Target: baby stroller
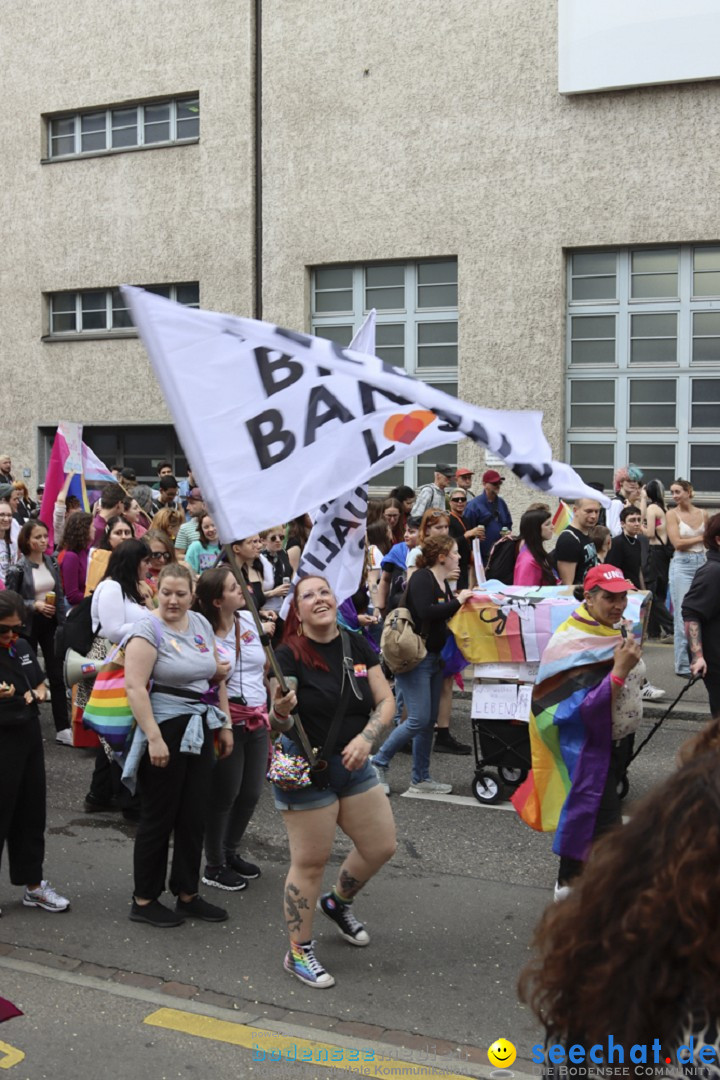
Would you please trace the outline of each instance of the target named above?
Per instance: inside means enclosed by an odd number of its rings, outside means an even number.
[[[531,755],[529,737],[529,725],[525,721],[472,718],[472,728],[476,767],[472,787],[473,796],[482,804],[489,805],[497,803],[504,799],[508,788],[511,794],[526,778],[531,767]],[[489,772],[488,768],[496,769],[497,773]]]

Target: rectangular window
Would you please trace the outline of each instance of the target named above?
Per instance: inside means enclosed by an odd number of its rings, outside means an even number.
[[[118,106],[77,113],[71,116],[51,117],[48,121],[48,155],[50,159],[73,157],[147,146],[164,145],[197,140],[199,136],[199,97],[195,95],[187,98],[176,98],[163,101]]]
[[[136,473],[138,482],[151,485],[158,483],[157,468],[162,461],[168,461],[172,464],[176,477],[181,480],[186,478],[188,469],[187,459],[172,425],[140,426],[98,426],[86,425],[83,429],[83,440],[108,468],[131,467]],[[55,434],[55,428],[45,428],[41,430],[45,469],[48,463]]]
[[[317,267],[311,273],[311,317],[313,333],[346,346],[360,327],[368,311],[376,309],[376,352],[382,359],[415,375],[450,394],[457,395],[458,355],[458,279],[457,260],[445,258],[418,262]],[[434,466],[439,460],[452,464],[456,463],[456,446],[448,445],[401,464],[372,479],[372,488],[386,490],[403,483],[414,486],[432,481]]]
[[[61,337],[67,334],[93,334],[134,329],[130,314],[119,288],[98,290],[86,290],[75,292],[62,292],[49,294],[50,337]],[[175,285],[159,286],[141,286],[152,292],[157,292],[186,306],[199,307],[199,282],[192,282]]]
[[[570,252],[567,261],[567,458],[586,480],[611,482],[613,469],[631,462],[643,469],[646,479],[658,478],[667,486],[676,476],[691,476],[699,495],[720,495],[720,457],[717,432],[720,428],[720,279],[720,241],[705,245],[686,244],[654,248]]]

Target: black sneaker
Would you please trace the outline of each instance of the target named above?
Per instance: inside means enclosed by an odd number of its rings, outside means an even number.
[[[318,909],[335,923],[344,939],[355,946],[365,946],[369,944],[370,938],[364,926],[355,918],[350,905],[338,902],[329,892],[318,899]]]
[[[145,905],[140,905],[133,899],[129,916],[130,921],[142,922],[158,928],[167,928],[181,926],[185,920],[179,912],[174,912],[156,899]]]
[[[84,810],[89,813],[98,812],[114,812],[120,809],[116,802],[111,801],[107,802],[101,800],[88,793],[85,797],[84,802]]]
[[[455,739],[453,735],[449,733],[441,739],[436,735],[434,746],[435,752],[446,753],[462,756],[470,755],[471,751],[470,745],[462,743]]]
[[[247,880],[233,869],[229,866],[212,867],[206,866],[202,880],[204,884],[228,891],[240,891],[247,888]]]
[[[227,855],[227,865],[233,870],[244,878],[253,880],[261,877],[261,869],[256,865],[246,860],[235,854]]]
[[[187,901],[183,901],[178,898],[176,904],[176,912],[180,915],[205,921],[212,922],[221,922],[228,919],[228,912],[218,906],[211,904],[198,895]]]

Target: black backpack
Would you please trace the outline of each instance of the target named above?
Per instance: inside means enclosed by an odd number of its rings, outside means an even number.
[[[88,655],[95,636],[93,632],[91,612],[92,595],[89,595],[72,608],[68,614],[65,623],[58,627],[55,636],[55,651],[58,658],[61,662],[66,652],[71,649],[84,656]]]
[[[508,585],[513,585],[514,570],[520,545],[520,538],[511,534],[507,534],[498,539],[491,550],[486,569],[486,576],[488,580],[497,580]]]

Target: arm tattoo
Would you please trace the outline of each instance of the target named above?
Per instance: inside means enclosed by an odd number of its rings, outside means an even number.
[[[286,921],[289,931],[294,932],[298,931],[302,925],[303,917],[300,911],[309,910],[309,904],[307,899],[301,895],[298,887],[290,882],[285,889],[284,902],[286,917]]]
[[[703,659],[702,637],[701,628],[698,620],[688,620],[683,624],[691,655],[695,659]]]
[[[379,744],[385,734],[389,729],[390,725],[383,723],[379,715],[373,713],[366,726],[360,734],[371,746]]]
[[[349,874],[345,869],[341,869],[339,876],[339,890],[342,896],[348,899],[352,899],[358,893],[365,883]]]

